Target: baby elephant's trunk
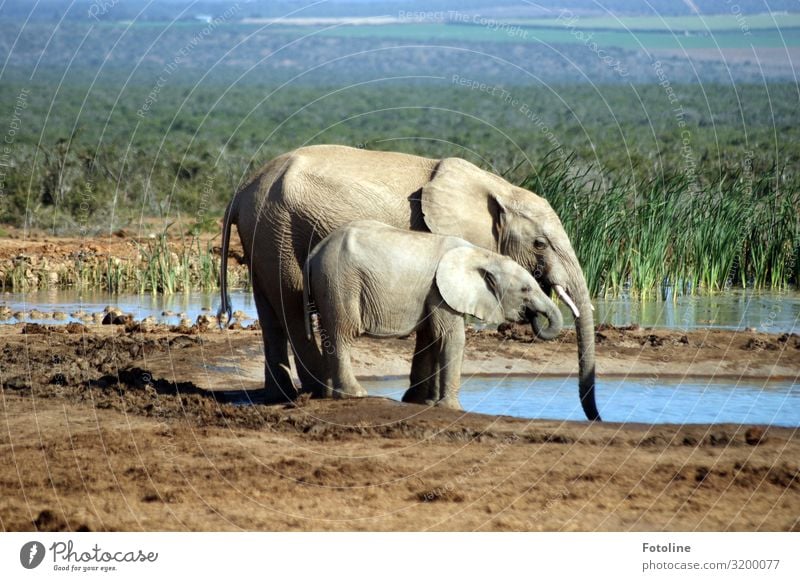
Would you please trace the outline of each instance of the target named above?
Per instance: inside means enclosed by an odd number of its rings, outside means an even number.
[[[533,332],[536,337],[543,340],[550,340],[554,339],[560,334],[563,327],[563,318],[560,311],[555,305],[553,304],[540,311],[536,311],[529,309],[526,310],[526,316],[532,327]],[[548,322],[547,326],[543,326],[542,322],[539,317],[542,313]]]

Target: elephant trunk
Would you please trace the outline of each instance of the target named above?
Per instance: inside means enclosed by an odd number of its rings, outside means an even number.
[[[579,394],[582,407],[587,418],[592,421],[601,421],[595,399],[595,337],[594,314],[587,286],[581,275],[577,284],[570,285],[572,289],[575,289],[574,302],[580,314],[575,320],[575,324],[577,340],[579,361]]]
[[[548,324],[545,328],[538,317],[539,312],[528,309],[526,313],[527,318],[531,325],[534,335],[538,338],[544,340],[551,340],[556,338],[560,333],[563,327],[563,319],[560,311],[552,301],[548,301],[547,307],[540,312],[547,318]]]

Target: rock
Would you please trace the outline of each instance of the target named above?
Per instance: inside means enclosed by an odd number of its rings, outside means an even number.
[[[764,432],[762,428],[754,426],[747,429],[745,433],[745,441],[748,445],[755,446],[765,442],[766,440]]]
[[[133,317],[129,314],[124,314],[118,310],[114,310],[106,311],[101,320],[101,324],[106,325],[110,324],[117,325],[125,325],[133,323]]]
[[[56,320],[66,320],[68,317],[67,313],[59,311],[57,311],[53,313],[53,318]]]
[[[710,470],[706,467],[702,466],[697,468],[695,472],[695,481],[698,483],[702,483],[710,476]]]
[[[497,328],[498,333],[503,337],[519,341],[524,341],[528,342],[532,340],[533,334],[530,324],[512,323],[506,322],[500,324]]]
[[[49,334],[48,328],[43,325],[36,323],[26,323],[22,330],[22,334]]]
[[[69,334],[79,334],[83,333],[88,332],[88,329],[82,324],[74,322],[70,322],[65,325],[65,331]]]
[[[750,338],[742,349],[754,351],[763,350],[775,350],[779,348],[777,346],[765,340],[758,338]]]
[[[33,522],[35,529],[40,532],[56,532],[69,531],[70,527],[63,518],[52,511],[47,509],[41,511]]]
[[[121,312],[117,311],[105,311],[105,314],[102,319],[101,323],[105,325],[112,324],[115,318],[121,315]]]
[[[214,316],[210,315],[202,314],[197,317],[196,323],[198,328],[201,332],[206,331],[214,325],[218,324],[218,319]]]
[[[17,391],[25,391],[30,389],[31,385],[29,381],[24,378],[18,377],[13,377],[6,380],[0,384],[3,388],[5,388]]]

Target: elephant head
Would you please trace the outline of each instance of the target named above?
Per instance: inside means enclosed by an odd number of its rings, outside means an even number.
[[[586,282],[572,246],[559,218],[546,200],[527,190],[518,187],[459,158],[447,158],[439,162],[432,178],[421,190],[421,206],[426,226],[434,233],[458,236],[476,245],[508,256],[534,276],[545,293],[555,292],[573,313],[577,333],[579,364],[579,394],[584,412],[589,420],[601,420],[595,402],[595,336],[593,310]],[[529,317],[535,333],[539,336],[543,332],[531,310]]]
[[[557,337],[563,323],[560,311],[548,296],[544,293],[531,274],[511,259],[472,245],[450,249],[440,259],[436,273],[436,285],[445,302],[454,310],[472,315],[489,323],[517,322],[531,313],[543,313],[550,322],[549,328],[541,330],[551,338]]]

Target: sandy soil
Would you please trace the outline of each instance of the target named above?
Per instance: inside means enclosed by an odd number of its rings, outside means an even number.
[[[47,327],[19,324],[0,326],[0,424],[0,529],[14,530],[800,530],[800,435],[797,430],[733,425],[650,426],[526,420],[434,409],[375,398],[353,401],[300,400],[291,404],[266,406],[258,403],[263,364],[259,332],[247,329],[225,331],[113,325]],[[602,328],[597,331],[599,374],[636,374],[654,378],[682,375],[799,378],[800,337],[718,331],[681,333],[633,328]],[[501,331],[469,332],[464,373],[574,373],[574,334],[552,343],[534,342],[523,328],[509,327]],[[407,373],[414,338],[361,342],[355,360],[360,377]]]
[[[8,259],[23,255],[33,258],[42,259],[46,257],[50,265],[57,264],[78,254],[84,257],[96,255],[113,256],[121,259],[130,258],[138,254],[138,246],[145,243],[163,232],[164,225],[151,220],[140,223],[139,228],[121,228],[112,235],[104,235],[88,237],[74,236],[54,237],[48,233],[37,230],[24,230],[3,224],[3,237],[0,241],[0,260]],[[191,225],[186,220],[173,224],[168,233],[170,242],[177,246],[182,243],[181,232],[187,234]],[[214,241],[219,242],[221,226],[212,232],[204,232],[198,235],[201,242]],[[231,241],[231,256],[234,261],[241,255],[242,248],[234,231]]]

